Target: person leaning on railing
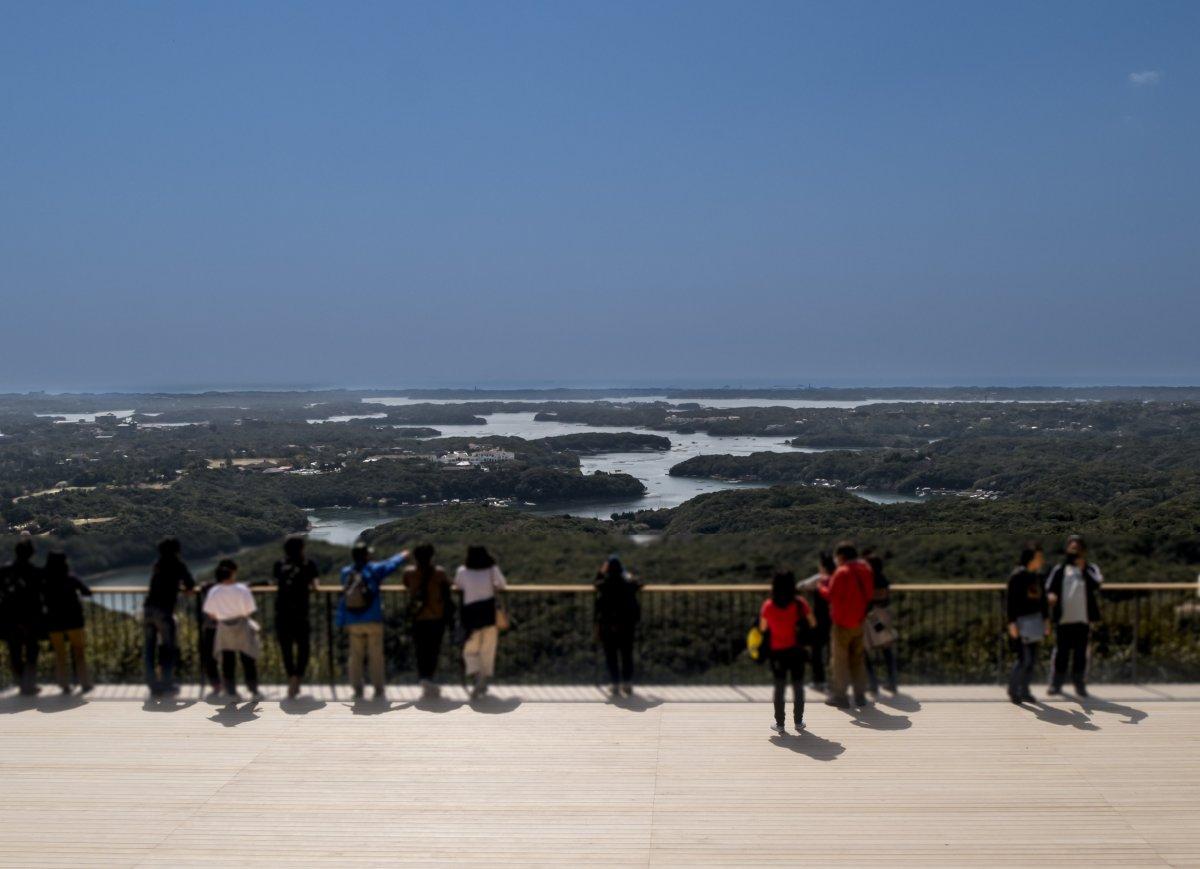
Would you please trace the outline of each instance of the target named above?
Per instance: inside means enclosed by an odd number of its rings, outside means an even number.
[[[7,644],[10,666],[21,695],[30,696],[40,693],[37,683],[37,664],[40,641],[45,635],[42,569],[33,564],[34,544],[29,532],[23,532],[14,549],[14,560],[0,569],[0,636]]]
[[[418,675],[424,698],[432,698],[440,695],[440,689],[435,680],[438,661],[444,636],[454,608],[449,579],[441,566],[434,564],[435,549],[431,544],[425,543],[414,547],[412,554],[415,564],[406,568],[402,576],[408,598],[408,619],[416,655]]]
[[[215,570],[216,585],[207,593],[202,605],[203,612],[213,618],[217,624],[212,653],[220,661],[224,693],[231,700],[239,699],[236,684],[236,665],[240,658],[247,688],[254,700],[261,699],[258,682],[257,661],[261,654],[260,626],[251,618],[258,608],[248,585],[237,581],[238,567],[232,559],[222,559]]]
[[[178,658],[176,608],[179,593],[192,594],[196,586],[195,580],[182,559],[180,542],[174,538],[166,538],[158,544],[159,556],[152,569],[147,595],[143,604],[144,661],[147,685],[152,695],[177,692],[178,688],[174,678],[174,668]]]
[[[383,580],[404,565],[410,555],[406,549],[385,560],[371,560],[372,550],[365,541],[357,541],[351,551],[352,563],[342,568],[340,577],[342,590],[339,600],[336,620],[337,626],[346,629],[349,640],[349,676],[356,700],[364,697],[364,661],[368,664],[375,699],[380,700],[385,697],[384,625],[380,588]]]
[[[70,693],[72,685],[68,656],[69,649],[80,691],[85,694],[93,690],[86,659],[84,610],[79,596],[92,597],[92,591],[85,583],[71,572],[65,553],[56,551],[47,554],[44,571],[44,591],[48,632],[55,657],[56,680],[64,694]]]
[[[467,679],[471,684],[470,694],[472,700],[487,694],[489,681],[494,673],[499,634],[502,623],[507,624],[507,618],[496,596],[506,587],[505,577],[493,558],[484,546],[469,546],[464,563],[456,571],[454,586],[462,595],[461,623],[466,635],[463,651],[464,668]]]
[[[1014,663],[1010,673],[1008,692],[1011,701],[1016,704],[1037,702],[1030,689],[1032,674],[1040,655],[1043,638],[1049,634],[1049,623],[1047,619],[1047,602],[1042,572],[1045,562],[1042,545],[1036,542],[1028,542],[1022,550],[1018,566],[1012,572],[1007,583],[1007,629],[1014,656]]]
[[[610,679],[610,695],[616,697],[623,693],[627,696],[632,695],[634,667],[633,652],[635,636],[641,613],[638,595],[641,585],[634,576],[625,569],[618,556],[612,555],[600,568],[594,581],[596,596],[594,610],[596,636],[602,646]]]
[[[291,699],[297,697],[307,669],[310,652],[310,594],[316,590],[320,572],[315,562],[305,557],[305,538],[300,535],[291,535],[283,542],[284,558],[273,565],[273,576],[277,587],[275,605],[275,629],[288,682],[287,696]]]
[[[1088,562],[1086,544],[1082,536],[1075,534],[1068,538],[1063,561],[1052,570],[1046,582],[1049,603],[1056,628],[1056,644],[1054,649],[1052,678],[1048,693],[1056,695],[1061,693],[1069,663],[1076,694],[1081,697],[1087,697],[1086,679],[1090,633],[1090,625],[1100,622],[1099,593],[1104,579],[1098,565]]]

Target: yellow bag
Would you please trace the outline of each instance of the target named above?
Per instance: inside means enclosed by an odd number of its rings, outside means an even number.
[[[749,656],[753,661],[761,663],[766,658],[764,644],[766,641],[766,634],[755,624],[749,629],[746,639],[746,645]]]

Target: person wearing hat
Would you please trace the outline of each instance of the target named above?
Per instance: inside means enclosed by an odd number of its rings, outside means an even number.
[[[360,540],[351,548],[352,563],[342,568],[340,576],[342,588],[336,618],[337,626],[346,629],[349,641],[349,677],[354,690],[355,700],[364,697],[364,663],[367,664],[376,700],[385,697],[384,622],[380,587],[385,578],[395,572],[407,561],[409,553],[404,550],[384,560],[372,560],[372,550],[366,542]]]
[[[1090,625],[1100,620],[1099,593],[1104,578],[1098,566],[1088,561],[1086,544],[1082,536],[1075,534],[1068,538],[1063,561],[1051,571],[1046,581],[1047,601],[1051,609],[1051,618],[1056,630],[1056,641],[1053,657],[1052,677],[1048,693],[1054,696],[1061,693],[1069,665],[1076,695],[1087,698],[1086,678]]]
[[[43,570],[33,564],[34,544],[30,534],[24,531],[14,550],[14,561],[0,568],[0,636],[7,644],[14,681],[18,684],[21,695],[29,696],[36,695],[40,690],[37,684],[37,663],[40,641],[45,635]]]

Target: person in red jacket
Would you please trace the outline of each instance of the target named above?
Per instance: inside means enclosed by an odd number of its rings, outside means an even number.
[[[837,568],[829,578],[818,585],[818,592],[828,601],[832,624],[830,645],[832,677],[827,705],[845,708],[849,706],[847,692],[849,685],[853,684],[855,706],[865,706],[868,681],[866,670],[863,629],[866,613],[874,592],[874,579],[871,567],[859,558],[856,546],[850,541],[842,541],[836,547],[834,556]]]

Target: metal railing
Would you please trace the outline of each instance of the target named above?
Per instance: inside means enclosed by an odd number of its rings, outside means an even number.
[[[637,639],[638,677],[642,682],[718,684],[763,681],[766,673],[744,653],[744,639],[769,588],[763,584],[738,585],[646,585],[641,594],[642,617]],[[1011,656],[1005,630],[1005,593],[1003,584],[951,582],[891,585],[891,607],[900,636],[896,648],[902,680],[911,683],[994,683],[1003,681]],[[1200,593],[1197,585],[1184,583],[1108,584],[1102,592],[1102,621],[1093,632],[1091,674],[1095,681],[1200,681]],[[586,584],[521,584],[508,587],[507,605],[514,627],[501,639],[497,679],[507,683],[571,684],[604,682],[603,661],[593,635],[593,588]],[[144,587],[100,587],[87,605],[88,656],[95,682],[139,682],[143,680],[141,606]],[[338,586],[322,586],[310,606],[311,655],[307,681],[335,685],[345,680],[346,638],[334,625]],[[384,585],[382,599],[385,617],[385,652],[390,682],[415,680],[415,654],[405,617],[405,593],[401,587]],[[176,674],[183,682],[199,682],[199,600],[193,596],[182,598],[178,613],[180,657]],[[274,641],[273,586],[255,586],[264,641],[259,673],[266,684],[285,681],[278,645]],[[459,649],[448,631],[439,671],[450,682],[460,674]],[[53,656],[44,642],[39,665],[43,682],[52,681]],[[5,650],[0,649],[0,687],[12,683]]]

